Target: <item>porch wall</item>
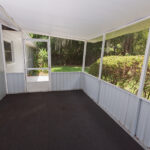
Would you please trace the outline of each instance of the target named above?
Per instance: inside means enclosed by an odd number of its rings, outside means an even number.
[[[8,94],[9,94],[24,93],[25,91],[25,86],[24,77],[24,73],[7,73],[7,80]]]
[[[5,80],[4,68],[3,59],[4,61],[2,50],[2,44],[0,44],[0,100],[6,95],[6,91]],[[1,39],[2,35],[0,35],[0,41],[3,40]]]
[[[11,31],[9,31],[3,30],[3,40],[8,42],[12,42],[12,49],[14,58],[14,62],[10,63],[6,63],[6,72],[9,73],[23,73],[24,71],[23,53],[22,47],[23,47],[22,43],[21,32]]]
[[[81,73],[79,72],[52,72],[51,75],[51,90],[53,91],[57,91],[72,90],[81,89],[80,83],[80,79]]]
[[[90,98],[94,100],[95,103],[99,102],[98,101],[99,91],[100,85],[100,81],[98,80],[99,79],[89,74],[85,73],[80,73],[82,74],[81,77],[81,88]]]
[[[144,144],[145,145],[148,147],[150,147],[150,101],[143,99],[141,99],[141,108],[138,122],[138,126],[136,135],[140,141],[142,141]]]

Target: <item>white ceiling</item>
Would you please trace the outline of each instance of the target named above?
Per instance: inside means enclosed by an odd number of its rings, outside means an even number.
[[[121,27],[125,25],[129,24],[137,20],[145,17],[150,16],[150,0],[0,0],[0,4],[5,10],[23,30],[31,32],[38,33],[48,34],[53,36],[76,39],[81,40],[88,40],[96,37],[106,32],[108,32]]]

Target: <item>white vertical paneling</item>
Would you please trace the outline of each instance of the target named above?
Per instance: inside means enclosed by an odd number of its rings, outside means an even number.
[[[81,83],[81,87],[86,94],[97,103],[98,99],[99,86],[99,82],[101,81],[97,80],[99,79],[91,75],[86,73],[82,73],[81,81],[82,79]]]
[[[53,91],[59,91],[68,90],[72,90],[81,89],[80,84],[80,72],[52,72],[51,74],[52,90]]]
[[[8,90],[8,94],[20,93],[24,93],[25,92],[24,79],[24,73],[7,73],[7,82]]]
[[[6,94],[5,82],[5,78],[4,71],[1,71],[0,69],[0,101]],[[1,62],[0,64],[1,66]],[[0,59],[0,61],[1,61],[1,60]]]
[[[138,97],[130,93],[115,86],[102,80],[101,79],[100,94],[99,99],[99,103],[98,105],[104,109],[104,110],[110,114],[121,124],[133,135],[135,130],[136,116],[136,115],[138,108],[138,101],[139,101]]]
[[[2,25],[0,23],[0,100],[5,96],[7,91],[6,81],[6,77],[5,70],[6,72],[5,59],[4,49],[3,40],[2,29]]]
[[[139,118],[138,122],[137,131],[136,135],[139,140],[143,142],[145,146],[150,147],[150,102],[146,100],[142,99],[141,104],[141,106]]]
[[[49,91],[49,81],[44,81],[40,82],[27,82],[27,92],[45,92]]]

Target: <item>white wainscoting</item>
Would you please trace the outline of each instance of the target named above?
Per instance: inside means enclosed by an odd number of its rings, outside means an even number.
[[[81,87],[84,92],[92,99],[93,99],[95,103],[97,103],[99,94],[99,91],[100,81],[98,80],[99,79],[89,74],[85,73],[80,73],[82,74],[81,79]]]
[[[8,90],[8,94],[23,93],[25,92],[25,88],[24,77],[24,73],[7,73],[7,82]]]
[[[139,140],[143,142],[145,146],[150,147],[150,101],[143,99],[141,99],[141,105],[139,118],[138,123],[137,131],[136,135]]]
[[[100,92],[99,101],[98,105],[101,107],[112,116],[123,126],[128,130],[131,135],[133,135],[135,134],[136,122],[138,109],[138,105],[139,99],[137,96],[130,93],[113,85],[102,80],[101,81]]]
[[[52,82],[51,86],[51,90],[53,91],[57,91],[72,90],[76,90],[81,89],[80,84],[80,74],[82,73],[78,72],[52,72],[51,75],[51,82]]]
[[[33,92],[46,92],[50,91],[50,82],[48,81],[44,81],[40,82],[27,82],[27,92],[30,92],[28,93]]]
[[[5,77],[4,72],[0,70],[0,101],[6,94],[6,90],[5,81]],[[1,64],[0,63],[0,65],[1,65]]]

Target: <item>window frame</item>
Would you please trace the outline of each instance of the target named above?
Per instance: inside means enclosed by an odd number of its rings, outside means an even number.
[[[14,50],[13,41],[5,40],[4,39],[4,44],[5,56],[5,60],[6,64],[11,64],[15,63]],[[5,42],[9,43],[11,48],[10,53],[11,53],[12,61],[7,61],[6,58],[6,53],[7,51],[5,49]]]

